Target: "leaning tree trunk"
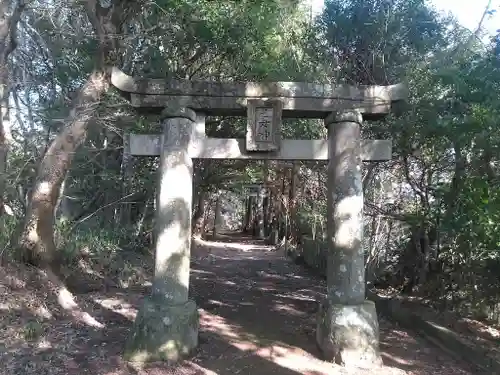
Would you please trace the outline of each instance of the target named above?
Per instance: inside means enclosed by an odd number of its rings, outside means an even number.
[[[82,89],[77,104],[73,110],[73,118],[66,123],[64,129],[54,140],[46,152],[39,167],[31,198],[28,205],[22,233],[19,242],[22,249],[27,252],[22,255],[25,260],[38,265],[46,266],[52,264],[55,259],[55,249],[53,228],[54,224],[55,211],[59,197],[62,184],[71,165],[76,151],[85,140],[89,124],[93,118],[101,97],[109,87],[107,73],[102,70],[96,70],[91,75]]]
[[[25,6],[24,0],[19,0],[13,5],[13,1],[5,0],[0,0],[0,216],[4,211],[4,195],[6,187],[7,156],[9,148],[10,130],[9,101],[9,79],[8,58],[17,46],[17,34],[16,32],[18,24]],[[10,16],[6,15],[13,6],[13,10]]]
[[[61,189],[62,184],[70,168],[76,151],[85,141],[89,126],[94,119],[103,96],[109,89],[111,85],[111,68],[118,51],[115,35],[117,35],[126,1],[117,0],[105,3],[95,0],[87,0],[85,4],[88,15],[98,39],[98,53],[95,57],[95,68],[79,92],[69,116],[66,120],[63,129],[53,141],[47,150],[38,168],[37,175],[21,232],[17,240],[17,244],[23,260],[42,267],[56,266],[56,247],[54,241],[54,216]]]

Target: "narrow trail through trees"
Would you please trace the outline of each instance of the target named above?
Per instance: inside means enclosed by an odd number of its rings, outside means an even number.
[[[362,371],[350,372],[319,360],[319,353],[315,343],[317,300],[321,300],[326,291],[326,282],[285,258],[283,253],[258,241],[237,235],[219,236],[218,241],[200,242],[192,255],[192,277],[191,292],[200,309],[201,323],[199,352],[192,361],[219,374],[239,373],[252,374],[321,374],[366,373]],[[400,329],[382,318],[380,323],[381,329],[381,346],[385,367],[380,369],[366,372],[372,374],[472,374],[465,363],[459,363],[440,350],[411,333]]]

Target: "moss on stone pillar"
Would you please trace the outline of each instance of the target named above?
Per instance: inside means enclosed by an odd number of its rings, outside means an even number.
[[[383,364],[382,363],[379,351],[379,328],[375,304],[368,300],[361,304],[355,305],[331,304],[327,298],[320,306],[317,318],[317,323],[316,340],[325,360],[347,367],[360,367],[367,368]]]
[[[199,317],[195,302],[188,300],[185,304],[171,305],[156,298],[147,297],[138,313],[133,327],[126,344],[124,358],[129,361],[139,365],[155,361],[176,361],[189,354],[198,346]]]

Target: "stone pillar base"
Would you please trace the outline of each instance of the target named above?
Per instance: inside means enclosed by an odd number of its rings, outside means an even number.
[[[382,365],[382,362],[379,351],[379,328],[375,305],[372,301],[367,300],[363,303],[358,305],[342,305],[332,304],[326,299],[320,306],[317,318],[317,326],[316,339],[318,347],[322,352],[325,360],[347,367],[358,367],[365,368]]]
[[[155,361],[165,361],[174,362],[189,354],[198,344],[199,317],[197,307],[194,301],[188,300],[185,304],[175,305],[168,304],[165,300],[157,302],[157,298],[147,297],[138,313],[126,344],[124,356],[126,360],[140,365]]]

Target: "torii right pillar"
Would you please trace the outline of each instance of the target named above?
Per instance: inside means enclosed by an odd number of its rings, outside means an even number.
[[[365,281],[364,254],[362,245],[363,229],[363,203],[361,145],[360,130],[363,118],[360,112],[355,110],[335,113],[326,118],[325,125],[328,129],[329,146],[327,212],[328,251],[327,270],[327,296],[320,306],[318,315],[316,339],[325,359],[349,367],[371,367],[382,364],[379,349],[379,329],[376,309],[373,302],[365,299]]]

